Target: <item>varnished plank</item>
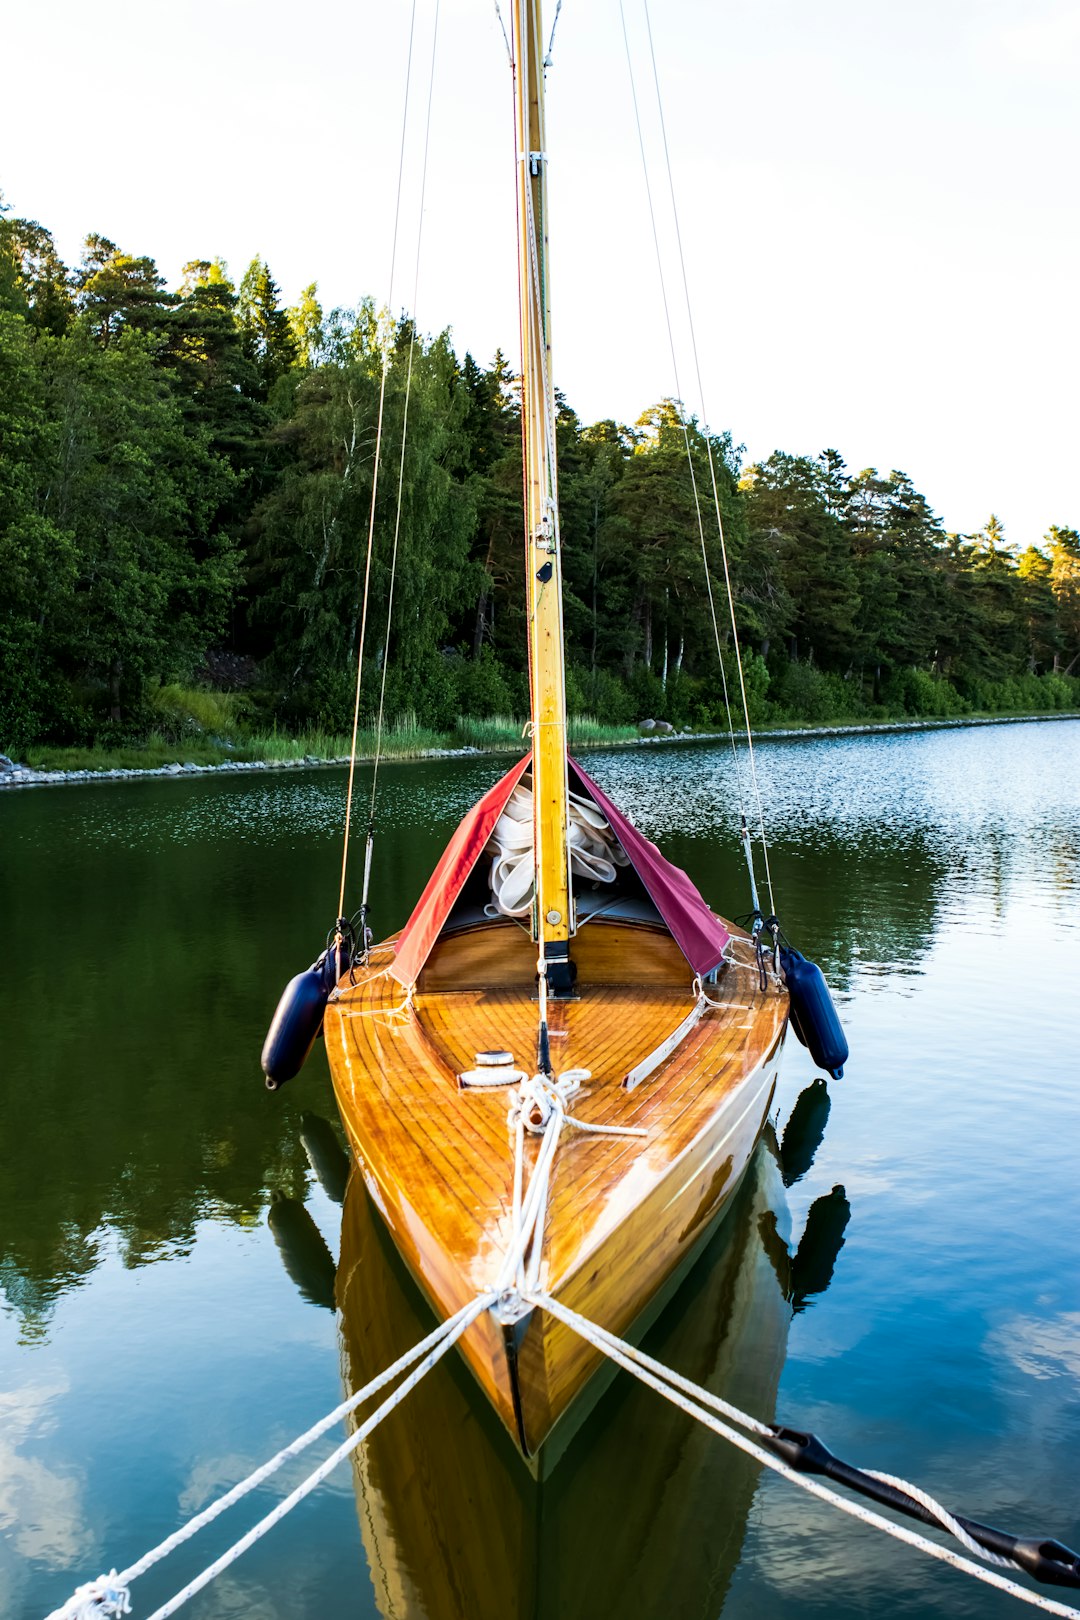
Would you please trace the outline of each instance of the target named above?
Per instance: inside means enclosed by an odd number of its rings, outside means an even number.
[[[648,926],[596,920],[574,946],[581,976],[578,998],[551,1006],[555,1071],[584,1067],[594,1076],[570,1106],[584,1122],[635,1124],[649,1131],[646,1139],[579,1136],[569,1130],[555,1157],[540,1273],[544,1285],[617,1331],[626,1327],[723,1207],[756,1141],[768,1104],[787,1012],[786,993],[776,984],[761,992],[755,969],[730,965],[711,994],[725,1005],[708,1011],[655,1074],[630,1094],[620,1084],[628,1070],[682,1022],[694,1001],[686,963],[669,937]],[[423,979],[405,1018],[388,1019],[404,992],[385,972],[391,952],[381,947],[355,985],[343,983],[326,1016],[327,1049],[342,1115],[371,1188],[404,1257],[438,1310],[447,1315],[492,1282],[511,1237],[512,1135],[506,1123],[507,1092],[461,1091],[455,1078],[482,1050],[506,1047],[528,1073],[534,1066],[537,1019],[534,947],[519,928],[502,922],[450,936],[438,945],[438,973]],[[595,1354],[547,1318],[531,1326],[521,1349],[530,1443],[537,1445],[593,1369]],[[466,1358],[508,1426],[513,1426],[510,1378],[497,1325],[484,1318],[461,1341]],[[471,983],[464,988],[452,965],[458,951]],[[443,973],[460,988],[434,990]],[[730,1153],[716,1148],[730,1134]]]
[[[420,976],[419,988],[423,993],[453,991],[478,987],[493,988],[535,985],[537,948],[526,931],[512,920],[497,919],[452,933],[437,942]],[[625,929],[599,918],[587,920],[574,938],[573,955],[583,984],[640,983],[641,971],[626,946]],[[649,984],[688,987],[693,975],[677,945],[660,925],[634,924],[642,953],[647,955]]]

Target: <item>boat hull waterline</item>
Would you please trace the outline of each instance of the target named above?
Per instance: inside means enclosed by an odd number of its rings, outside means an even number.
[[[609,1331],[623,1336],[706,1241],[736,1190],[769,1115],[787,1022],[788,992],[770,973],[763,988],[751,940],[733,930],[729,959],[704,989],[709,1004],[694,1018],[700,991],[680,950],[662,926],[597,918],[580,929],[573,948],[581,987],[572,999],[549,1002],[549,1033],[554,1073],[585,1068],[591,1076],[569,1102],[575,1120],[644,1130],[644,1136],[603,1136],[565,1127],[554,1156],[537,1286]],[[492,1286],[513,1238],[514,1131],[508,1122],[509,1089],[464,1089],[459,1080],[481,1052],[505,1050],[526,1074],[535,1070],[537,1011],[534,945],[523,928],[502,919],[452,931],[438,940],[407,1002],[392,969],[395,940],[387,941],[338,986],[325,1017],[326,1045],[339,1111],[369,1191],[409,1270],[443,1319]],[[535,1454],[600,1365],[601,1353],[541,1309],[510,1326],[487,1311],[459,1341],[465,1360],[524,1455]],[[629,1090],[624,1083],[634,1069],[649,1071]],[[526,1179],[538,1150],[527,1138]]]

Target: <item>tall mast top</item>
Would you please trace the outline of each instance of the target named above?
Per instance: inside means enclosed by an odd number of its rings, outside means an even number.
[[[548,282],[547,193],[542,34],[539,0],[512,0],[518,187],[519,292],[521,316],[523,453],[527,599],[535,822],[536,899],[533,928],[552,990],[569,990],[568,941],[574,930],[569,876],[568,823],[568,784],[561,561],[557,492],[554,389],[551,362],[551,331]]]

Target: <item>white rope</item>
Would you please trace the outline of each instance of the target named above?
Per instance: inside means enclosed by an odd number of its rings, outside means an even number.
[[[704,390],[677,203],[649,11],[648,0],[642,0],[644,10],[670,197],[701,413],[702,430],[706,445],[717,529],[720,543],[746,733],[752,787],[757,810],[764,866],[771,910],[775,910],[762,798],[757,774],[742,657],[740,647],[723,520],[721,511],[712,440],[707,424]]]
[[[771,1433],[763,1425],[646,1356],[543,1292],[531,1289],[525,1296],[526,1303],[546,1310],[615,1362],[680,1409],[758,1461],[806,1491],[864,1523],[1026,1603],[1065,1620],[1080,1620],[1080,1611],[1023,1586],[891,1520],[790,1467],[778,1457],[720,1419],[717,1412],[758,1433]],[[902,1481],[878,1475],[918,1499],[933,1512],[941,1514],[944,1528],[952,1517],[933,1500]],[[997,1563],[997,1555],[988,1553],[963,1534],[963,1539],[979,1557]]]
[[[369,1019],[385,1028],[396,1028],[410,1021],[414,1011],[413,1002],[415,987],[409,987],[401,1001],[390,1006],[358,1007],[343,1002],[342,997],[356,985],[351,983],[344,993],[339,985],[329,993],[327,1005],[333,1006],[341,1017],[348,1018]],[[377,973],[369,975],[363,982],[367,987],[380,980],[391,980],[390,968],[386,968]]]
[[[977,1557],[994,1566],[1015,1569],[1022,1567],[1014,1560],[983,1547],[971,1536],[955,1516],[936,1499],[923,1489],[899,1477],[874,1470],[862,1469],[867,1475],[902,1492],[917,1502],[938,1521],[941,1527],[954,1537],[958,1542]]]
[[[336,1009],[340,1016],[347,1018],[367,1019],[384,1029],[399,1029],[410,1023],[413,1012],[411,989],[409,993],[401,1002],[388,1007],[362,1008],[339,1005]]]
[[[687,425],[681,402],[681,388],[673,329],[645,146],[623,0],[620,0],[620,15],[648,207],[658,271],[678,408],[690,476],[704,569],[708,602],[719,664],[723,697],[736,780],[736,790],[741,813],[745,820],[745,802],[741,765],[735,743],[734,728],[727,680],[706,545],[703,520]]]
[[[558,1128],[545,1133],[529,1182],[528,1193],[524,1192],[524,1144],[525,1132],[524,1115],[520,1110],[514,1120],[515,1146],[511,1240],[495,1280],[494,1287],[501,1296],[513,1288],[523,1288],[525,1279],[524,1270],[526,1254],[538,1228],[542,1236],[543,1217],[545,1213],[550,1166],[558,1140]]]
[[[389,341],[384,353],[380,383],[364,577],[348,780],[338,912],[341,917],[344,912],[363,671],[363,660],[368,614],[370,577],[373,548],[384,417],[386,386],[391,360]],[[392,321],[394,284],[396,266],[410,94],[412,81],[412,62],[416,15],[416,0],[412,2],[395,208],[387,305]]]
[[[435,1],[420,189],[413,293],[410,318],[412,322],[405,388],[401,445],[399,461],[395,519],[388,590],[387,608],[369,811],[369,828],[373,828],[376,808],[378,779],[383,736],[390,639],[396,580],[403,499],[404,479],[414,361],[417,343],[417,314],[430,144],[431,123],[440,9],[440,0]],[[366,913],[370,876],[372,834],[370,830],[361,904]]]
[[[537,1241],[526,1269],[525,1256],[537,1233],[542,1237],[550,1171],[563,1123],[589,1133],[646,1135],[645,1131],[587,1124],[566,1113],[566,1100],[580,1089],[588,1071],[569,1070],[557,1082],[539,1074],[523,1084],[510,1114],[516,1138],[512,1209],[514,1236],[494,1288],[468,1303],[392,1365],[125,1571],[112,1571],[80,1586],[47,1620],[110,1620],[130,1614],[130,1584],[402,1373],[412,1368],[395,1390],[333,1453],[257,1524],[148,1618],[165,1620],[273,1528],[375,1430],[480,1315],[517,1286],[519,1303],[544,1309],[682,1411],[792,1483],[856,1519],[1060,1620],[1080,1620],[1080,1612],[983,1566],[1021,1567],[980,1546],[948,1510],[922,1489],[890,1474],[865,1471],[920,1503],[942,1527],[984,1563],[980,1565],[801,1474],[731,1424],[767,1439],[774,1429],[689,1380],[537,1288],[541,1244]],[[522,1196],[525,1133],[539,1134],[543,1139],[526,1195]]]
[[[46,1620],[99,1620],[131,1612],[128,1589],[132,1582],[232,1506],[353,1411],[411,1367],[412,1372],[354,1434],[257,1525],[152,1616],[150,1620],[163,1620],[249,1548],[327,1476],[338,1463],[364,1441],[386,1414],[390,1413],[481,1313],[494,1302],[494,1293],[482,1294],[444,1322],[397,1361],[128,1568],[80,1586],[66,1602],[48,1616]]]
[[[103,1575],[80,1586],[62,1608],[53,1612],[46,1620],[57,1620],[61,1615],[67,1620],[108,1620],[131,1613],[130,1595],[114,1568],[108,1575]]]
[[[507,1115],[508,1124],[514,1132],[515,1151],[511,1213],[511,1239],[492,1288],[501,1296],[516,1287],[519,1291],[537,1286],[551,1171],[562,1128],[566,1124],[585,1135],[646,1137],[649,1132],[640,1128],[601,1125],[584,1121],[567,1112],[567,1102],[590,1076],[588,1070],[576,1069],[565,1071],[557,1080],[538,1073],[521,1084]],[[541,1136],[539,1151],[525,1192],[524,1187],[525,1135]]]

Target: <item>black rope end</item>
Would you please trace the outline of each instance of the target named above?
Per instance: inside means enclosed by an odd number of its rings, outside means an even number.
[[[763,1437],[764,1444],[794,1471],[823,1475],[880,1504],[932,1526],[941,1527],[938,1518],[923,1504],[901,1489],[838,1459],[815,1435],[773,1423],[770,1434]],[[957,1523],[984,1549],[1007,1558],[1040,1583],[1080,1589],[1080,1555],[1055,1539],[1020,1538],[956,1514]]]
[[[1080,1555],[1055,1539],[1041,1540],[1027,1538],[1013,1540],[1010,1555],[1026,1572],[1042,1583],[1080,1589]]]

